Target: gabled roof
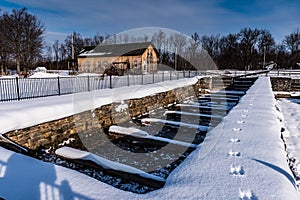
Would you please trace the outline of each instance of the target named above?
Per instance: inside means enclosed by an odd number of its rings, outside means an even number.
[[[92,56],[101,57],[106,57],[111,56],[109,57],[118,56],[131,56],[142,55],[149,46],[151,45],[155,50],[157,54],[157,52],[154,46],[151,42],[142,42],[138,43],[134,43],[118,44],[106,45],[108,44],[102,44],[97,46],[93,49],[80,54],[79,57],[94,57]]]

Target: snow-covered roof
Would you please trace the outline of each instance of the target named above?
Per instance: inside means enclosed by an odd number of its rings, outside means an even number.
[[[142,55],[149,46],[152,46],[156,52],[156,50],[151,42],[140,42],[138,43],[134,43],[114,44],[101,44],[95,47],[94,49],[81,53],[78,57],[83,57],[81,58],[88,57],[99,57],[118,56],[131,56]]]
[[[38,72],[42,71],[46,72],[47,71],[46,67],[36,67],[35,71],[39,71]]]

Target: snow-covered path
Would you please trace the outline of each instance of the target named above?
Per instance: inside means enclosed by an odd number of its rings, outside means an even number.
[[[0,148],[0,197],[8,199],[253,199],[300,199],[294,179],[286,161],[286,154],[280,135],[281,128],[275,107],[275,103],[269,79],[261,76],[254,84],[236,107],[234,107],[218,126],[209,132],[204,142],[178,167],[174,170],[168,178],[165,187],[156,191],[141,195],[125,192],[74,171],[26,157]]]
[[[237,106],[233,108],[220,124],[209,133],[200,149],[194,152],[170,175],[164,188],[158,191],[153,192],[157,198],[170,199],[180,198],[181,199],[244,199],[279,199],[300,199],[299,195],[297,191],[294,179],[286,161],[286,154],[283,143],[280,137],[280,129],[281,127],[276,115],[275,103],[269,79],[263,77],[258,79],[254,85],[248,91]]]
[[[277,104],[282,114],[281,118],[283,122],[283,125],[285,128],[282,133],[287,147],[288,156],[290,160],[290,164],[292,167],[294,172],[299,179],[300,177],[300,100],[298,99],[281,99],[279,100],[278,100]],[[300,185],[300,181],[298,180],[297,184]]]

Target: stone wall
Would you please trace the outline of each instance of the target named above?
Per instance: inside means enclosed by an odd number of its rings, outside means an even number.
[[[41,148],[47,148],[55,146],[69,138],[78,138],[78,133],[85,133],[89,130],[101,128],[106,128],[113,124],[119,124],[129,120],[132,118],[149,113],[149,111],[154,110],[160,107],[165,107],[171,104],[177,103],[188,97],[194,96],[198,96],[204,89],[209,88],[209,79],[201,79],[195,84],[190,86],[178,88],[168,91],[152,95],[137,99],[131,99],[102,106],[93,110],[89,110],[78,114],[53,121],[22,129],[9,132],[4,135],[10,139],[20,145],[33,150]]]
[[[289,92],[291,89],[291,83],[292,79],[291,78],[283,77],[271,77],[270,80],[271,80],[272,88],[273,91],[284,91]]]

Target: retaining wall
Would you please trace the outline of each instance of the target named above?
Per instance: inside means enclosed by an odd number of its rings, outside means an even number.
[[[34,150],[41,148],[47,148],[55,146],[69,138],[78,138],[78,133],[85,134],[88,130],[108,127],[113,124],[118,124],[130,120],[131,118],[146,114],[150,111],[162,107],[179,102],[188,97],[197,96],[202,92],[206,92],[204,89],[210,88],[211,79],[207,78],[204,79],[199,79],[197,83],[193,85],[185,87],[177,88],[173,90],[151,95],[137,99],[130,99],[102,106],[93,110],[89,110],[78,114],[53,121],[22,129],[9,132],[5,134],[6,137],[24,147]]]

